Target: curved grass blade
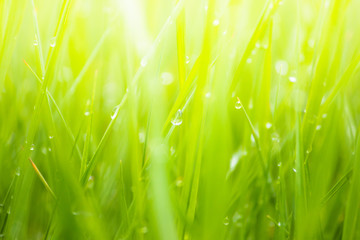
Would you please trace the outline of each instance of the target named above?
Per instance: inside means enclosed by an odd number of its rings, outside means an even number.
[[[55,200],[57,199],[56,196],[51,188],[39,170],[36,165],[32,160],[30,157],[29,160],[31,164],[37,175],[46,188]]]

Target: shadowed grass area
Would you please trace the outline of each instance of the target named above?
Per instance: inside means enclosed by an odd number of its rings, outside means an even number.
[[[360,21],[358,0],[91,0],[1,0],[0,5],[0,239],[310,239],[360,239],[360,181]]]

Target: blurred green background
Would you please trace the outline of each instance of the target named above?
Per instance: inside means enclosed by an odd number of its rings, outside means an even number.
[[[360,145],[359,139],[360,113],[360,31],[359,0],[82,0],[0,0],[0,239],[298,239],[360,239]]]

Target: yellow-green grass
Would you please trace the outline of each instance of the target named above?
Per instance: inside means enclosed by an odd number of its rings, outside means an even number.
[[[0,239],[278,239],[360,239],[360,21],[359,0],[90,0],[0,0]]]

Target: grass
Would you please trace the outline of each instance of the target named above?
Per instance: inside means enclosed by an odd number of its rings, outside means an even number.
[[[36,0],[26,1],[2,0],[0,7],[0,239],[298,239],[360,239],[359,175],[360,159],[360,18],[357,12],[360,2],[355,0],[302,1],[298,0],[210,0],[98,1],[58,0],[54,1]]]

